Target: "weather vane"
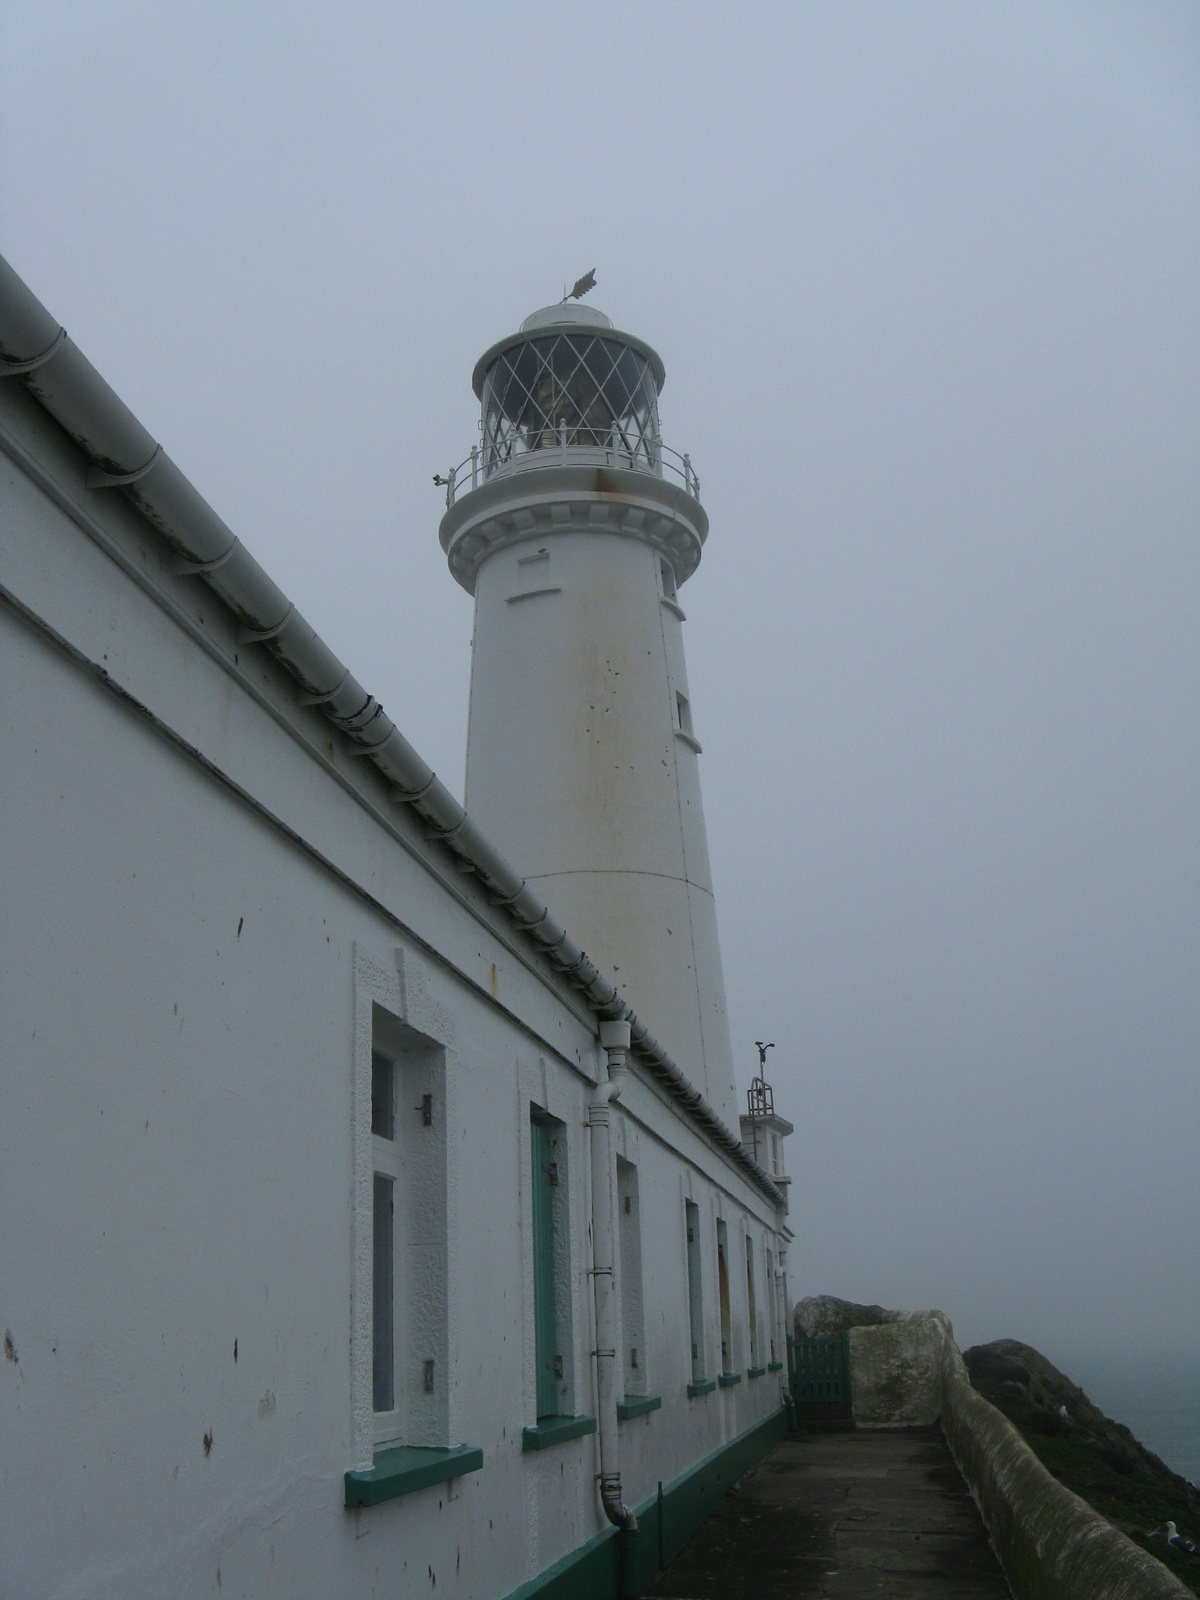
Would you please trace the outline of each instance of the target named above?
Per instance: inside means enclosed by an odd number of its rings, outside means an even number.
[[[761,1041],[756,1041],[755,1043],[759,1054],[760,1066],[760,1072],[765,1074],[766,1052],[770,1049],[775,1047],[774,1043],[765,1043]]]
[[[595,269],[593,268],[577,280],[570,292],[564,292],[562,304],[572,299],[579,300],[594,288],[596,283]]]

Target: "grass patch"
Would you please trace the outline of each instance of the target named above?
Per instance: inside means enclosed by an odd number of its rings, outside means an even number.
[[[1013,1423],[1052,1475],[1175,1573],[1194,1592],[1200,1595],[1200,1559],[1173,1552],[1163,1539],[1149,1536],[1168,1519],[1176,1521],[1179,1532],[1200,1545],[1200,1493],[1135,1438],[1128,1428],[1107,1418],[1082,1391],[1033,1348],[1014,1340],[1001,1340],[967,1350],[963,1355],[974,1387]]]

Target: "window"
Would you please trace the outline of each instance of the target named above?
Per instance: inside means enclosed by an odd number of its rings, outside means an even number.
[[[690,707],[687,697],[680,692],[676,692],[676,706],[678,726],[679,730],[689,736],[693,736],[693,728]]]
[[[691,1352],[691,1371],[693,1384],[703,1381],[705,1372],[700,1230],[699,1209],[692,1201],[685,1201],[686,1242]]]
[[[776,1306],[776,1289],[772,1265],[772,1257],[769,1243],[764,1244],[765,1274],[768,1302],[769,1359],[772,1363],[778,1359],[776,1349],[777,1315]]]
[[[531,1165],[536,1397],[536,1420],[559,1416],[571,1416],[573,1409],[572,1337],[570,1295],[569,1222],[567,1203],[566,1130],[564,1124],[531,1106]]]
[[[746,1260],[748,1320],[749,1324],[749,1366],[756,1369],[759,1365],[759,1347],[753,1257],[753,1246],[751,1236],[747,1233],[744,1240]]]
[[[672,565],[664,558],[660,557],[659,564],[663,597],[674,600],[676,596],[676,582]]]
[[[372,1013],[371,1092],[372,1231],[371,1252],[371,1400],[374,1442],[444,1447],[448,1442],[446,1145],[444,1050],[376,1004]]]
[[[395,1064],[388,1056],[377,1050],[372,1052],[371,1118],[373,1173],[372,1334],[372,1408],[375,1414],[395,1412],[395,1319],[396,1315],[394,1218],[396,1186],[400,1176],[399,1155],[395,1143]]]
[[[627,1397],[646,1394],[646,1372],[643,1289],[637,1166],[617,1157],[617,1195],[621,1317],[623,1340],[624,1392]]]
[[[781,1171],[780,1158],[780,1142],[778,1134],[772,1132],[771,1137],[772,1165],[772,1171],[774,1175],[779,1175]]]
[[[721,1362],[722,1373],[729,1374],[732,1370],[732,1337],[731,1332],[727,1226],[723,1219],[718,1219],[716,1224],[717,1236],[718,1282],[720,1318]]]

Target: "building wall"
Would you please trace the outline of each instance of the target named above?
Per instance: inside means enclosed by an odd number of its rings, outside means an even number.
[[[529,1105],[543,1107],[567,1126],[574,1404],[594,1415],[586,1105],[598,1058],[592,1022],[578,997],[516,937],[314,711],[297,706],[295,686],[194,580],[176,576],[166,545],[122,500],[85,489],[82,458],[19,388],[0,388],[0,700],[6,756],[0,767],[0,1215],[0,1280],[14,1357],[0,1367],[0,1593],[111,1596],[212,1593],[275,1594],[430,1593],[503,1596],[600,1529],[595,1436],[525,1454],[520,1430],[535,1421],[529,1199]],[[446,1327],[433,1426],[484,1450],[483,1470],[373,1508],[344,1509],[343,1473],[368,1462],[372,1418],[362,1404],[364,1292],[369,1291],[370,1229],[362,1194],[363,1018],[382,997],[387,1011],[445,1052]],[[663,1409],[622,1427],[626,1497],[635,1501],[780,1404],[776,1376],[689,1402],[683,1198],[695,1198],[705,1223],[779,1239],[780,1220],[765,1200],[634,1070],[617,1121],[617,1151],[639,1168],[648,1388]],[[717,1371],[715,1243],[707,1248],[708,1371]],[[733,1272],[734,1325],[744,1324],[744,1278]]]

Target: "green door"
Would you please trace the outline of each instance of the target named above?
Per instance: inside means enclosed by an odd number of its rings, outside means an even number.
[[[557,1413],[557,1357],[555,1329],[553,1190],[557,1180],[551,1128],[534,1121],[531,1125],[532,1139],[532,1175],[536,1396],[538,1417],[551,1416]]]

